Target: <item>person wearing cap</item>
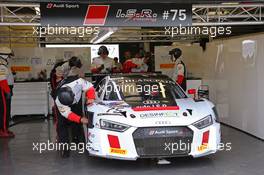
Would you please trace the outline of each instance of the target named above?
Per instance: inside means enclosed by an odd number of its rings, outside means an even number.
[[[57,130],[58,138],[58,142],[64,144],[70,144],[68,129],[70,126],[72,130],[73,140],[79,143],[84,141],[84,136],[82,124],[88,124],[88,119],[85,117],[83,117],[82,111],[82,94],[84,91],[86,98],[86,104],[91,106],[94,101],[95,97],[95,90],[92,84],[79,76],[80,69],[82,66],[81,60],[76,57],[72,57],[69,62],[70,71],[67,78],[63,79],[59,85],[58,85],[56,94],[55,103],[58,111],[59,111],[58,115]],[[61,157],[69,157],[69,150],[65,149],[60,151]]]
[[[14,133],[10,131],[9,132],[8,126],[9,128],[10,110],[10,106],[9,105],[11,101],[11,90],[8,84],[8,79],[10,72],[8,68],[8,61],[11,55],[12,57],[13,53],[11,49],[6,47],[2,47],[1,49],[0,47],[0,138],[7,138],[14,137]]]
[[[181,86],[184,91],[186,91],[187,87],[186,81],[187,79],[187,74],[186,67],[183,61],[182,60],[181,55],[182,57],[182,53],[181,49],[177,48],[173,49],[168,53],[171,55],[171,61],[175,63],[175,65],[173,71],[173,77],[172,75],[174,81],[176,82]]]
[[[109,52],[106,46],[100,46],[98,50],[98,55],[100,56],[93,58],[93,59],[91,67],[91,72],[94,73],[111,73],[113,68],[114,62],[114,61],[112,58],[108,57],[109,53]]]

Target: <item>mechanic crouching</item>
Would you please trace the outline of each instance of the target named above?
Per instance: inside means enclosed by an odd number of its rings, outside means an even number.
[[[69,129],[72,129],[72,141],[77,144],[85,141],[84,138],[84,132],[82,124],[88,124],[88,120],[83,114],[82,105],[82,93],[85,92],[86,100],[86,104],[88,105],[93,103],[95,98],[95,90],[92,84],[79,76],[80,69],[82,66],[81,60],[76,57],[72,57],[69,61],[70,71],[66,79],[62,80],[62,81],[58,87],[57,92],[57,96],[55,100],[55,103],[58,110],[59,111],[58,116],[57,130],[58,134],[58,142],[64,145],[70,143],[69,133]],[[64,158],[69,157],[70,153],[69,149],[69,145],[64,149],[60,149],[60,155]]]

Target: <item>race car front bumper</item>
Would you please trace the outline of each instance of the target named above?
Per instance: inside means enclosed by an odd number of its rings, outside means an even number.
[[[134,160],[141,158],[152,158],[173,157],[186,156],[199,157],[204,156],[215,153],[218,149],[220,142],[221,135],[219,123],[215,123],[210,126],[203,129],[198,129],[192,125],[188,126],[177,126],[155,127],[144,127],[140,128],[132,127],[124,132],[118,132],[100,129],[101,128],[95,128],[89,131],[88,136],[89,143],[89,148],[88,150],[91,155],[113,159]]]

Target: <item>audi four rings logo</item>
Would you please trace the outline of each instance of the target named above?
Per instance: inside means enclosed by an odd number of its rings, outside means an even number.
[[[172,123],[169,121],[156,121],[155,124],[160,125],[167,125]]]
[[[143,101],[143,104],[147,105],[154,104],[160,104],[160,101],[154,100],[145,100],[147,101]]]

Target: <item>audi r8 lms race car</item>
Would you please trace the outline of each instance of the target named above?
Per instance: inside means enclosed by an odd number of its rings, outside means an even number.
[[[200,157],[215,153],[221,140],[220,127],[215,107],[211,102],[205,99],[197,99],[189,98],[179,85],[167,76],[159,74],[122,74],[118,75],[109,75],[103,78],[96,86],[96,98],[95,103],[87,108],[91,122],[88,126],[84,128],[89,155],[108,158],[130,160],[135,160],[139,158],[160,158],[184,156]]]

